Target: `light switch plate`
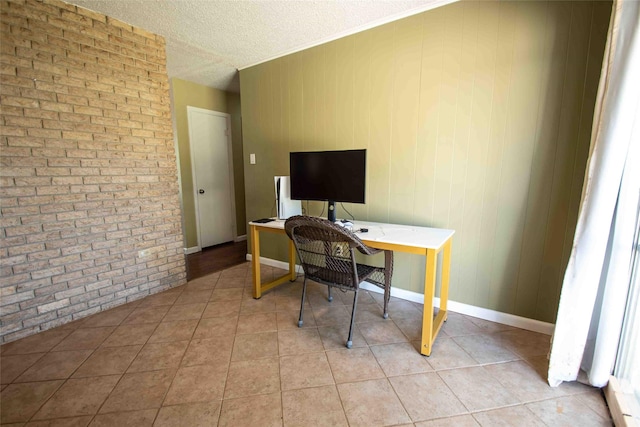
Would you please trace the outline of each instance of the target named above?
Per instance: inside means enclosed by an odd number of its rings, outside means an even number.
[[[254,153],[251,153],[250,156],[250,164],[256,164],[256,158]]]

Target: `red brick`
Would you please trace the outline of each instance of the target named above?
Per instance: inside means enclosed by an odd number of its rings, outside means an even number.
[[[88,105],[88,101],[86,97],[75,96],[62,94],[58,94],[57,99],[58,102],[66,104],[81,105]]]
[[[75,5],[72,11],[62,11],[61,18],[71,21],[79,23],[86,27],[89,27],[93,25],[93,17],[82,14],[75,10]]]
[[[57,75],[53,77],[53,81],[61,85],[80,87],[85,87],[85,80],[77,78],[69,77],[65,75]]]
[[[45,139],[45,146],[48,148],[44,150],[38,149],[33,149],[34,155],[50,157],[63,157],[66,155],[66,151],[63,149],[72,149],[77,148],[77,141],[67,140],[59,138],[61,139]]]
[[[105,117],[113,118],[118,119],[128,119],[129,117],[129,113],[125,111],[124,111],[103,110],[103,113]],[[112,127],[109,128],[113,129],[118,129],[117,124]]]
[[[130,25],[126,23],[110,17],[107,17],[107,23],[112,26],[120,28],[123,30],[131,32],[133,31],[133,27]]]
[[[7,137],[8,146],[13,147],[44,147],[44,139],[36,137]]]
[[[46,92],[52,92],[56,94],[67,94],[69,91],[68,86],[67,86],[52,82],[36,81],[35,84],[35,88],[41,91]],[[49,96],[45,99],[55,100],[53,96]]]
[[[51,184],[51,177],[35,177],[29,176],[31,177],[15,177],[15,186],[31,186]]]
[[[88,81],[86,83],[86,87],[93,90],[103,92],[113,93],[114,92],[114,88],[112,85],[98,82]]]
[[[76,7],[65,3],[61,2],[63,1],[49,0],[38,1],[36,0],[27,0],[27,4],[34,9],[45,12],[50,16],[60,16],[61,12],[61,7]]]
[[[0,135],[9,136],[23,136],[27,134],[27,130],[21,127],[1,126],[0,127]]]
[[[24,27],[28,27],[28,20],[24,16],[11,15],[5,12],[2,21],[2,31],[8,31],[11,25]],[[4,6],[0,6],[1,10]]]
[[[39,102],[38,100],[21,97],[9,96],[5,96],[2,101],[3,107],[7,105],[10,106],[24,107],[28,107],[39,108]]]
[[[73,110],[73,105],[60,102],[40,101],[40,107],[45,110],[48,110],[62,112],[72,112]]]
[[[38,119],[21,117],[5,116],[5,124],[9,126],[16,126],[26,128],[31,128],[42,127],[42,121]]]
[[[51,16],[48,17],[48,22],[55,27],[63,29],[64,33],[64,37],[67,39],[80,39],[79,41],[83,40],[83,37],[79,33],[85,28],[82,24],[70,21],[71,20]],[[87,37],[87,41],[93,43],[93,39]]]
[[[123,105],[125,104],[118,104],[117,106],[117,110],[120,111],[126,112],[128,113],[139,114],[141,110],[141,107],[136,105],[129,104]]]
[[[63,138],[68,139],[82,141],[92,141],[93,137],[91,133],[81,132],[75,132],[63,131],[62,134],[63,134]]]
[[[65,121],[77,123],[89,123],[90,121],[90,117],[83,115],[76,114],[75,112],[70,112],[72,113],[59,113],[59,117],[61,121]]]
[[[96,156],[96,151],[86,150],[67,150],[67,156],[73,158],[95,158]]]
[[[50,138],[60,138],[62,134],[60,130],[42,129],[37,128],[35,129],[27,129],[27,131],[28,135],[33,137]]]
[[[67,58],[76,59],[83,61],[91,62],[92,59],[95,63],[95,58],[88,57],[84,56],[80,53],[80,45],[68,39],[63,38],[62,36],[58,37],[50,34],[48,36],[48,45],[53,46],[53,52],[62,55],[66,56]],[[43,46],[38,46],[36,47],[43,50],[47,48]]]
[[[31,225],[27,226],[23,226],[11,227],[5,229],[5,232],[8,237],[23,235],[29,235],[37,233],[42,231],[42,226],[36,225]]]
[[[49,168],[38,168],[37,167],[36,172],[38,176],[59,176],[70,175],[70,172],[71,173],[69,168],[57,167],[51,167]]]
[[[105,126],[84,122],[77,122],[79,123],[74,123],[74,130],[89,133],[96,134],[96,133],[100,134],[104,132],[105,132]]]
[[[26,87],[31,88],[35,87],[34,81],[32,79],[28,78],[9,75],[0,75],[0,89],[4,95],[10,95],[9,90],[13,90],[12,94],[19,94],[19,87]],[[123,102],[126,100],[123,98]]]
[[[101,117],[92,116],[94,117],[91,117],[91,123],[110,127],[117,126],[117,119],[113,118]],[[94,135],[95,140],[97,135]]]
[[[63,130],[65,129],[70,130],[74,129],[72,124],[67,122],[63,122],[59,120],[43,120],[42,123],[43,127],[49,129],[57,129]]]
[[[80,53],[73,54],[77,59],[86,61],[83,69],[69,69],[67,74],[71,77],[82,79],[86,81],[97,81],[97,75],[98,70],[90,71],[88,66],[92,63],[97,62],[96,58]]]
[[[74,106],[74,112],[77,114],[85,114],[98,116],[102,116],[102,109],[100,108],[95,107],[79,106]]]
[[[17,60],[21,60],[26,61],[24,58],[32,59],[43,62],[53,63],[53,57],[54,55],[50,52],[35,49],[40,45],[32,43],[32,48],[24,48],[20,47],[16,48],[16,57],[13,57]],[[28,66],[28,62],[24,62],[22,66]],[[8,63],[12,63],[9,57],[7,59]],[[4,57],[7,55],[3,55],[3,62],[5,62]],[[44,41],[43,44],[47,44]]]
[[[80,165],[80,160],[78,159],[60,158],[56,159],[47,159],[47,166],[52,167],[79,167]]]
[[[122,95],[136,99],[142,95],[137,90],[120,87],[116,86],[115,88],[114,86],[114,92],[117,94]]]
[[[17,67],[16,72],[17,76],[20,77],[30,79],[34,82],[37,80],[48,82],[53,82],[53,74],[49,72],[40,70],[36,70],[32,68]]]
[[[123,65],[133,65],[135,64],[135,60],[129,56],[125,54],[126,55],[120,55],[116,53],[110,53],[109,56],[109,60],[112,61],[119,63]],[[125,49],[119,49],[120,53],[121,52]]]
[[[64,177],[55,177],[51,178],[51,183],[54,185],[66,185],[81,184],[82,182],[82,178],[80,177],[76,177],[66,176]]]
[[[77,6],[77,13],[83,16],[85,16],[92,19],[92,20],[97,21],[102,23],[106,23],[106,16],[96,12]]]
[[[50,63],[38,61],[33,60],[33,66],[34,70],[46,72],[52,74],[55,82],[55,77],[64,76],[67,72],[67,68],[63,67]]]
[[[57,120],[59,117],[57,112],[38,109],[25,108],[24,113],[25,117],[42,119]]]
[[[22,21],[19,25],[16,23],[10,27],[10,33],[18,37],[23,37],[32,41],[46,42],[47,34],[41,31],[37,31],[38,27],[34,24],[34,28],[26,28],[31,25],[29,25],[27,20],[27,26]]]
[[[107,24],[106,21],[106,16],[104,22],[100,21],[94,21],[93,26],[95,29],[108,34],[115,34],[120,35],[122,31],[121,27],[116,27],[112,25]]]
[[[36,187],[36,194],[40,196],[50,195],[69,194],[70,190],[69,186],[56,186],[52,185],[50,186],[46,186]]]

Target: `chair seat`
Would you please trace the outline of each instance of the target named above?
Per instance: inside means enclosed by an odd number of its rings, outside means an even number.
[[[352,290],[359,285],[353,283],[353,272],[348,273],[324,267],[314,266],[308,266],[306,273],[307,278],[322,283],[334,286],[345,288]],[[361,264],[357,264],[357,273],[360,280],[365,281],[379,269],[372,266]],[[349,261],[348,266],[352,269],[351,263]]]

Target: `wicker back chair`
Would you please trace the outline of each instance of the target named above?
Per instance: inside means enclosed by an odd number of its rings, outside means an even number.
[[[356,250],[365,255],[373,255],[384,251],[367,246],[352,232],[327,220],[315,217],[301,216],[294,216],[285,221],[285,230],[288,236],[293,240],[300,261],[304,271],[304,277],[301,306],[298,327],[303,325],[303,314],[307,280],[312,280],[319,283],[328,285],[329,301],[332,301],[331,292],[332,286],[344,291],[354,291],[354,296],[350,327],[348,339],[346,344],[347,348],[352,348],[352,336],[359,285],[362,281],[366,281],[384,289],[384,300],[383,319],[388,317],[387,309],[388,305],[393,267],[393,252],[385,249],[385,267],[378,267],[357,263],[355,256]]]

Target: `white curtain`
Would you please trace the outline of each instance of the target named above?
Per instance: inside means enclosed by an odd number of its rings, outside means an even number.
[[[586,372],[590,384],[599,387],[605,386],[614,366],[630,280],[630,269],[635,221],[637,215],[640,161],[640,28],[640,2],[633,0],[614,1],[593,123],[590,152],[573,247],[564,278],[550,357],[548,379],[550,386],[558,386],[561,382],[576,380],[581,369]]]

